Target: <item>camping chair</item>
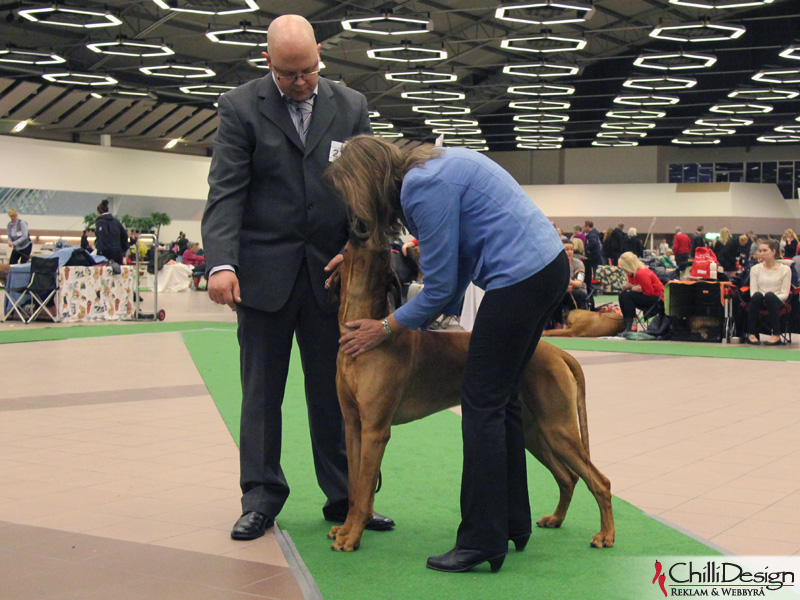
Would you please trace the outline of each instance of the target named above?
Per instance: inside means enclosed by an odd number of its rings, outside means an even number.
[[[638,331],[646,332],[649,322],[657,315],[662,315],[662,319],[665,313],[664,294],[663,291],[658,301],[647,309],[636,309],[636,313],[633,319]]]
[[[791,315],[793,307],[800,295],[800,287],[796,286],[792,286],[790,293],[786,301],[784,301],[779,310],[780,327],[779,334],[780,339],[783,344],[791,344],[792,338],[792,322]],[[743,313],[743,322],[742,335],[746,337],[750,330],[748,321],[749,295],[750,286],[745,286],[739,289],[741,299],[740,308]],[[769,316],[768,310],[762,309],[759,313],[758,333],[771,335],[772,333],[768,320]]]
[[[42,311],[54,322],[58,321],[58,306],[59,278],[58,273],[59,263],[58,258],[31,257],[31,276],[28,283],[23,287],[7,288],[6,298],[12,307],[3,315],[3,322],[15,312],[22,322],[29,323],[35,320]],[[56,298],[56,309],[51,313],[47,306],[54,297]],[[29,317],[23,309],[23,305],[28,305]]]

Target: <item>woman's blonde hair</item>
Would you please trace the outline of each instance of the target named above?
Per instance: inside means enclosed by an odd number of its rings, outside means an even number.
[[[582,240],[578,237],[573,236],[569,243],[572,243],[574,252],[583,255],[585,252],[585,248]]]
[[[12,208],[8,211],[8,215],[10,219],[11,217],[12,219],[18,216],[18,212],[16,209]]]
[[[325,179],[334,188],[346,205],[351,222],[351,231],[364,242],[376,248],[387,246],[389,237],[399,232],[401,225],[399,218],[401,213],[400,202],[400,192],[403,178],[408,171],[441,154],[442,150],[429,145],[419,146],[407,153],[393,145],[378,138],[366,135],[359,135],[347,141],[339,156],[325,172]]]
[[[720,240],[722,244],[727,244],[731,236],[731,232],[730,231],[727,227],[723,227],[720,231],[719,240]]]
[[[618,258],[618,266],[630,274],[634,274],[641,268],[646,268],[646,265],[632,252],[625,252]]]
[[[787,229],[784,233],[784,237],[789,236],[791,240],[792,239],[799,241],[798,237],[792,229]]]

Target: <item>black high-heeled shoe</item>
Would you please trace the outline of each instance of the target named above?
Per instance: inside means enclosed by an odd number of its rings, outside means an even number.
[[[524,535],[510,538],[510,541],[514,543],[517,552],[522,552],[525,548],[530,538],[531,534],[529,533]]]
[[[488,553],[478,550],[463,549],[456,547],[444,554],[430,557],[427,560],[426,566],[431,569],[444,572],[466,572],[483,563],[488,561],[492,572],[498,572],[503,564],[507,551],[499,554]]]

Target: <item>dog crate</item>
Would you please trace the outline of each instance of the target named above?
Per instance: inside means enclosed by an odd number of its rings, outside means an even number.
[[[721,283],[701,281],[694,282],[677,281],[668,283],[665,289],[665,312],[671,318],[670,331],[671,339],[678,341],[707,342],[721,342],[724,338],[725,314]]]

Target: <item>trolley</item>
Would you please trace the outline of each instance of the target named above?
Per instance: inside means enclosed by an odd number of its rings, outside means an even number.
[[[134,318],[138,320],[144,320],[163,321],[166,315],[165,310],[158,310],[158,298],[159,244],[156,235],[152,234],[139,234],[134,245],[135,269],[135,283]],[[141,293],[141,284],[140,279],[142,268],[147,269],[147,263],[140,254],[139,241],[153,241],[154,274],[153,293],[154,293],[153,312],[149,313],[142,312],[141,307],[142,300]]]

